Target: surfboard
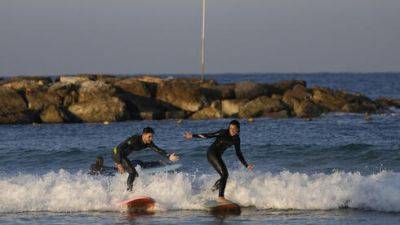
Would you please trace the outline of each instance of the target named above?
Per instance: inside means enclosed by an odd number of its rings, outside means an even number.
[[[204,205],[207,211],[214,213],[229,214],[240,214],[241,212],[241,207],[237,204],[228,200],[223,202],[222,202],[215,200],[208,200]]]
[[[149,197],[145,196],[137,196],[130,199],[119,202],[121,203],[119,204],[127,208],[128,211],[135,212],[143,212],[150,211],[154,210],[155,206],[155,200]]]

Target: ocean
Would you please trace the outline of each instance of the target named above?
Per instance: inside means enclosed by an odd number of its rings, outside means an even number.
[[[230,173],[226,191],[227,198],[244,206],[241,215],[222,216],[209,214],[201,206],[206,200],[215,198],[217,194],[210,191],[210,187],[218,178],[217,174],[207,162],[206,151],[212,140],[200,140],[184,141],[183,131],[191,131],[195,133],[213,131],[227,127],[230,119],[194,121],[189,119],[179,123],[173,120],[153,121],[131,121],[108,124],[62,124],[0,125],[0,224],[400,224],[400,109],[390,113],[372,115],[372,120],[366,121],[362,114],[331,113],[310,121],[295,118],[287,119],[257,118],[252,123],[242,119],[241,137],[243,154],[248,162],[254,164],[254,172],[248,172],[240,164],[232,147],[225,151],[224,158]],[[179,172],[148,175],[139,172],[140,176],[135,182],[133,194],[125,192],[127,175],[119,175],[112,177],[94,177],[87,174],[88,169],[98,155],[103,156],[107,165],[112,165],[111,149],[129,136],[140,131],[146,125],[155,129],[155,143],[168,151],[176,152],[181,158],[180,162],[183,166]],[[322,73],[318,74],[228,74],[207,76],[222,83],[250,80],[261,82],[273,82],[290,79],[306,80],[310,87],[315,85],[363,93],[372,98],[381,96],[400,98],[400,74],[393,73],[379,74]],[[150,215],[129,215],[116,204],[132,195],[149,195],[157,201],[156,212]],[[160,156],[149,149],[130,157],[145,160],[163,160]]]

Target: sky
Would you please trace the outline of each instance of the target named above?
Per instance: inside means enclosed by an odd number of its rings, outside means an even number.
[[[131,74],[195,74],[200,72],[200,32],[201,0],[27,0],[0,0],[0,76],[23,75],[52,75],[86,73]],[[355,72],[393,72],[400,71],[400,0],[394,0],[207,0],[206,29],[206,73],[276,73]]]

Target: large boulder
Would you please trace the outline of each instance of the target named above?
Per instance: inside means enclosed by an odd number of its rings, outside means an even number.
[[[330,111],[339,111],[356,113],[369,112],[376,112],[378,108],[376,104],[372,100],[365,96],[360,94],[354,94],[348,93],[344,91],[333,90],[328,88],[323,88],[317,87],[312,89],[313,93],[313,101],[318,104],[326,108]]]
[[[346,99],[347,99],[347,103],[343,106],[341,110],[344,112],[359,113],[364,113],[366,112],[371,113],[375,113],[378,109],[378,107],[374,101],[373,101],[369,98],[360,94],[356,94],[358,95],[348,95]]]
[[[25,123],[29,123],[36,122],[37,120],[36,116],[33,112],[28,109],[27,105],[22,96],[18,94],[18,92],[10,88],[0,87],[0,124],[8,124]]]
[[[81,83],[78,92],[78,102],[72,104],[67,108],[73,117],[72,119],[77,122],[102,122],[106,121],[111,122],[125,120],[130,118],[129,115],[126,104],[116,95],[116,89],[112,86],[108,84],[103,81],[86,81]]]
[[[104,121],[111,122],[120,121],[124,120],[129,119],[129,113],[127,112],[125,103],[120,100],[119,98],[115,97],[110,97],[106,99],[102,98],[103,99],[94,99],[90,101],[79,102],[68,107],[69,112],[74,116],[75,122],[106,122]]]
[[[295,104],[305,100],[310,99],[312,98],[312,94],[308,92],[307,88],[304,86],[300,84],[295,85],[293,88],[285,92],[282,98],[283,101],[293,109]]]
[[[51,105],[58,107],[62,105],[63,99],[58,95],[54,92],[50,92],[46,89],[37,89],[35,90],[27,90],[25,93],[26,98],[28,102],[28,108],[33,111],[40,112],[47,108]]]
[[[218,85],[214,87],[212,88],[220,92],[220,99],[234,99],[236,98],[235,91],[235,84],[220,84],[222,85]]]
[[[312,99],[315,103],[320,105],[324,107],[330,111],[340,111],[342,108],[347,102],[346,97],[344,92],[334,90],[327,88],[315,87],[311,89],[313,94]]]
[[[114,83],[114,86],[119,89],[120,92],[130,93],[134,95],[150,98],[153,97],[146,83],[137,79],[138,78],[126,78],[128,79],[123,79],[118,81]]]
[[[58,82],[53,84],[53,85],[49,87],[48,92],[51,95],[55,95],[59,96],[62,101],[62,105],[63,107],[67,107],[79,101],[79,96],[78,92],[79,88],[79,85],[72,84],[66,83]]]
[[[69,122],[69,119],[67,115],[63,110],[59,108],[54,105],[51,105],[48,107],[40,113],[40,118],[42,122],[47,123],[58,123]]]
[[[238,99],[249,99],[251,100],[264,95],[269,96],[272,94],[272,90],[269,85],[265,84],[256,83],[251,81],[243,81],[245,82],[236,83],[235,88],[235,97]]]
[[[89,77],[85,76],[80,76],[68,75],[64,75],[59,77],[59,82],[63,83],[72,84],[78,84],[86,81],[90,81],[91,79]]]
[[[204,108],[199,111],[198,111],[191,115],[191,119],[201,120],[210,119],[214,119],[223,118],[223,113],[218,109],[214,107],[210,106],[205,108]]]
[[[295,116],[302,118],[308,118],[319,117],[324,111],[321,107],[310,100],[303,100],[301,101],[297,101],[294,103],[293,110]]]
[[[221,103],[221,109],[224,115],[228,117],[237,117],[239,112],[240,108],[244,106],[248,101],[247,99],[231,99],[227,100],[222,100]]]
[[[81,83],[78,91],[79,97],[79,101],[82,102],[94,99],[106,99],[110,97],[111,96],[115,96],[116,94],[116,89],[112,86],[102,81],[86,81]]]
[[[16,77],[10,78],[10,79],[3,82],[2,86],[6,88],[10,88],[16,90],[32,90],[44,88],[48,87],[52,82],[51,78],[49,77],[36,77],[32,76],[34,77]]]
[[[386,110],[392,107],[400,108],[400,99],[394,99],[382,97],[379,97],[379,98],[375,100],[375,103],[380,110]]]
[[[307,87],[307,85],[306,81],[298,80],[282,80],[284,81],[280,81],[271,85],[270,86],[270,87],[275,95],[276,94],[282,95],[287,91],[293,89],[295,86],[300,85],[304,87]]]
[[[274,99],[266,96],[262,96],[262,97],[257,98],[249,102],[239,109],[239,117],[244,118],[258,117],[265,116],[275,115],[278,112],[283,115],[288,115],[288,108],[286,104],[285,103],[278,99]]]
[[[193,83],[180,80],[173,80],[167,81],[162,83],[158,86],[156,95],[157,99],[168,103],[176,107],[186,111],[193,112],[197,112],[202,108],[210,104],[210,100],[206,96],[202,87]]]

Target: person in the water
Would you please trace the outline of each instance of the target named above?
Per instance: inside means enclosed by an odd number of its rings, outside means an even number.
[[[113,159],[119,172],[122,174],[127,171],[129,175],[127,181],[128,191],[132,191],[133,183],[138,174],[131,162],[128,158],[128,155],[135,151],[139,151],[146,148],[150,148],[154,151],[174,162],[180,159],[174,152],[170,154],[165,151],[154,144],[153,141],[154,130],[150,127],[145,127],[141,135],[134,135],[130,137],[113,149]]]
[[[113,176],[116,170],[116,168],[114,167],[108,167],[104,165],[104,161],[103,157],[99,156],[96,157],[96,162],[90,166],[90,169],[89,174],[92,175],[98,175]]]
[[[222,156],[225,150],[233,145],[235,146],[236,154],[239,159],[244,166],[249,170],[253,170],[253,165],[246,162],[241,151],[240,144],[240,139],[239,135],[240,129],[240,123],[236,120],[232,120],[229,125],[229,129],[222,129],[216,132],[210,133],[197,134],[193,134],[189,132],[185,132],[184,137],[188,140],[195,138],[216,138],[212,145],[208,148],[207,154],[207,158],[210,163],[219,174],[220,175],[220,179],[216,181],[212,189],[213,191],[219,189],[219,200],[224,201],[226,200],[224,196],[225,188],[227,182],[228,176],[228,172],[224,162],[222,159]]]

